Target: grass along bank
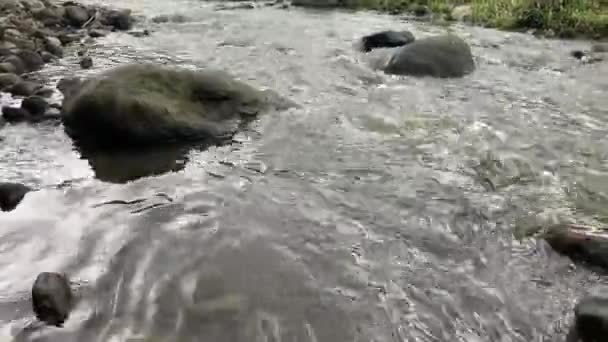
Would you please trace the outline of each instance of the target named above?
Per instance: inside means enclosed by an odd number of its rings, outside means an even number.
[[[508,30],[523,30],[534,29],[548,34],[566,38],[581,36],[593,38],[608,38],[608,0],[343,0],[335,2],[346,7],[384,11],[391,13],[413,12],[422,16],[429,12],[442,19],[452,20],[454,19],[467,21],[474,24]]]

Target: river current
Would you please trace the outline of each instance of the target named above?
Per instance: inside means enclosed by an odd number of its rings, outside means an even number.
[[[110,1],[100,3],[131,9],[143,18],[137,28],[151,30],[146,38],[118,32],[96,40],[89,50],[96,67],[80,71],[75,50],[39,73],[53,82],[64,76],[87,76],[127,62],[145,61],[192,68],[212,67],[225,70],[256,87],[273,89],[300,104],[301,108],[262,116],[225,146],[187,150],[167,148],[82,159],[59,124],[8,125],[0,130],[0,179],[21,182],[40,189],[27,195],[17,209],[0,217],[0,341],[13,336],[25,341],[210,341],[272,341],[343,342],[347,341],[494,342],[562,341],[571,321],[573,304],[590,286],[608,282],[603,276],[557,253],[540,240],[520,238],[518,232],[535,223],[567,218],[583,221],[598,213],[608,190],[608,63],[583,64],[569,56],[570,50],[588,48],[589,42],[538,39],[534,36],[459,25],[444,27],[367,12],[314,11],[260,6],[250,10],[217,10],[218,3],[187,0]],[[419,38],[452,30],[471,44],[478,70],[460,80],[388,76],[375,69],[388,52],[360,53],[355,46],[360,36],[386,29],[409,29]],[[36,274],[45,271],[68,272],[81,299],[64,327],[28,332],[24,328],[34,320],[29,295]],[[155,24],[148,19],[161,14],[182,14],[186,21]]]

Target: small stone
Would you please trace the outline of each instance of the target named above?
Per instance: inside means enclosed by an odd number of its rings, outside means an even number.
[[[585,56],[586,56],[585,52],[584,52],[580,50],[573,50],[575,51],[571,51],[571,56],[575,58],[580,60],[581,59]]]
[[[15,74],[11,73],[0,73],[0,89],[2,89],[6,87],[12,86],[17,83],[21,81],[21,78]]]
[[[25,185],[17,183],[0,183],[0,209],[5,212],[14,210],[22,200],[26,194],[32,190],[31,188]]]
[[[47,51],[41,51],[40,54],[42,58],[45,63],[48,63],[56,59],[56,56],[53,54]]]
[[[54,92],[54,90],[50,88],[45,87],[41,87],[35,91],[34,95],[47,98],[51,97]]]
[[[132,25],[131,10],[112,10],[105,14],[105,24],[113,27],[118,30],[122,30],[125,31],[130,29]]]
[[[141,38],[142,37],[149,36],[150,34],[151,33],[147,30],[142,30],[144,31],[137,31],[127,32],[131,35],[135,37]]]
[[[25,110],[21,108],[15,107],[4,106],[3,108],[2,106],[2,116],[6,122],[15,123],[26,121],[29,119],[29,113]]]
[[[93,38],[105,37],[108,33],[107,31],[99,29],[93,29],[89,31],[89,36]]]
[[[8,92],[15,96],[28,96],[32,95],[38,90],[41,88],[41,85],[37,83],[29,81],[21,81],[12,86],[13,87],[8,88]]]
[[[83,57],[79,63],[82,69],[88,69],[92,67],[93,65],[93,61],[91,57],[87,56],[88,57]]]
[[[2,62],[4,63],[0,63],[0,73],[12,73],[17,74],[18,72],[17,68],[12,64],[7,62]]]
[[[40,116],[44,114],[48,108],[48,104],[44,98],[40,96],[35,95],[26,98],[22,101],[21,108],[25,110],[33,116]]]
[[[71,25],[78,28],[82,27],[89,19],[89,15],[85,8],[79,6],[71,5],[65,7],[65,17],[70,24]]]
[[[33,310],[37,318],[41,321],[53,326],[62,327],[64,323],[68,318],[73,304],[73,295],[70,286],[69,281],[65,275],[56,273],[44,272],[38,275],[34,283],[32,290],[32,296]]]
[[[44,45],[46,50],[52,54],[58,57],[63,57],[63,49],[61,40],[57,37],[47,36],[44,40]]]
[[[18,52],[17,51],[17,55],[24,64],[26,71],[30,72],[40,70],[44,64],[41,55],[36,52],[29,50],[22,50]]]
[[[3,63],[10,63],[13,67],[10,71],[7,69],[3,71],[5,72],[12,72],[19,75],[25,72],[26,68],[24,62],[18,57],[14,55],[12,55],[5,58],[4,57]]]

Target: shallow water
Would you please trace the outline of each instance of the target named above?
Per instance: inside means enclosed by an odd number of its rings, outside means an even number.
[[[133,157],[81,159],[59,125],[7,126],[0,130],[1,179],[22,182],[42,189],[27,195],[16,211],[0,214],[0,337],[16,336],[23,341],[447,341],[561,341],[569,325],[573,304],[588,287],[607,279],[555,253],[541,241],[514,238],[522,222],[558,219],[591,220],[597,200],[607,191],[608,63],[584,65],[568,56],[572,49],[588,47],[588,42],[548,41],[525,35],[456,25],[449,28],[471,43],[478,70],[464,79],[445,80],[388,76],[373,69],[388,53],[380,50],[365,56],[352,47],[360,36],[383,29],[411,29],[418,38],[443,32],[448,29],[371,13],[324,12],[262,8],[251,10],[214,11],[216,4],[197,1],[112,1],[104,3],[130,8],[142,16],[181,13],[191,19],[185,23],[141,24],[153,34],[140,39],[120,32],[98,40],[90,51],[96,65],[92,70],[78,70],[75,53],[41,72],[53,81],[65,75],[89,75],[126,62],[151,61],[192,68],[210,67],[224,69],[259,87],[273,89],[301,104],[303,108],[261,117],[231,145],[201,150],[162,149]],[[63,329],[22,330],[33,320],[28,293],[38,272],[63,270],[70,275],[82,299]],[[156,175],[141,178],[143,165],[155,170]]]

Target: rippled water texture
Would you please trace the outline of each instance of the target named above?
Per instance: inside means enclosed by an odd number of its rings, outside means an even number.
[[[356,341],[560,341],[568,327],[574,302],[590,285],[602,282],[601,276],[555,253],[542,242],[513,238],[522,221],[549,220],[563,216],[585,221],[592,218],[595,195],[573,202],[572,193],[601,194],[607,189],[608,63],[584,65],[568,56],[571,49],[588,47],[586,42],[546,41],[526,35],[459,26],[450,28],[471,43],[479,70],[466,78],[447,80],[387,76],[373,69],[386,55],[386,50],[364,55],[352,48],[358,37],[383,29],[411,29],[418,38],[443,32],[447,29],[369,13],[321,12],[267,8],[215,12],[215,4],[196,1],[113,1],[105,3],[131,8],[140,15],[184,14],[190,21],[158,25],[143,23],[153,34],[140,39],[119,32],[97,41],[90,52],[97,67],[78,71],[75,54],[45,69],[44,74],[55,82],[61,75],[92,74],[125,62],[150,61],[192,68],[211,67],[224,69],[259,87],[272,88],[301,104],[301,109],[264,116],[235,138],[235,144],[201,151],[158,150],[114,165],[103,158],[82,160],[59,126],[7,126],[0,131],[0,174],[3,181],[19,181],[42,189],[27,195],[16,211],[0,214],[0,335],[35,341]],[[33,319],[28,291],[40,271],[68,271],[82,299],[63,329],[23,330]],[[158,165],[161,174],[124,182],[142,176],[136,165]]]

